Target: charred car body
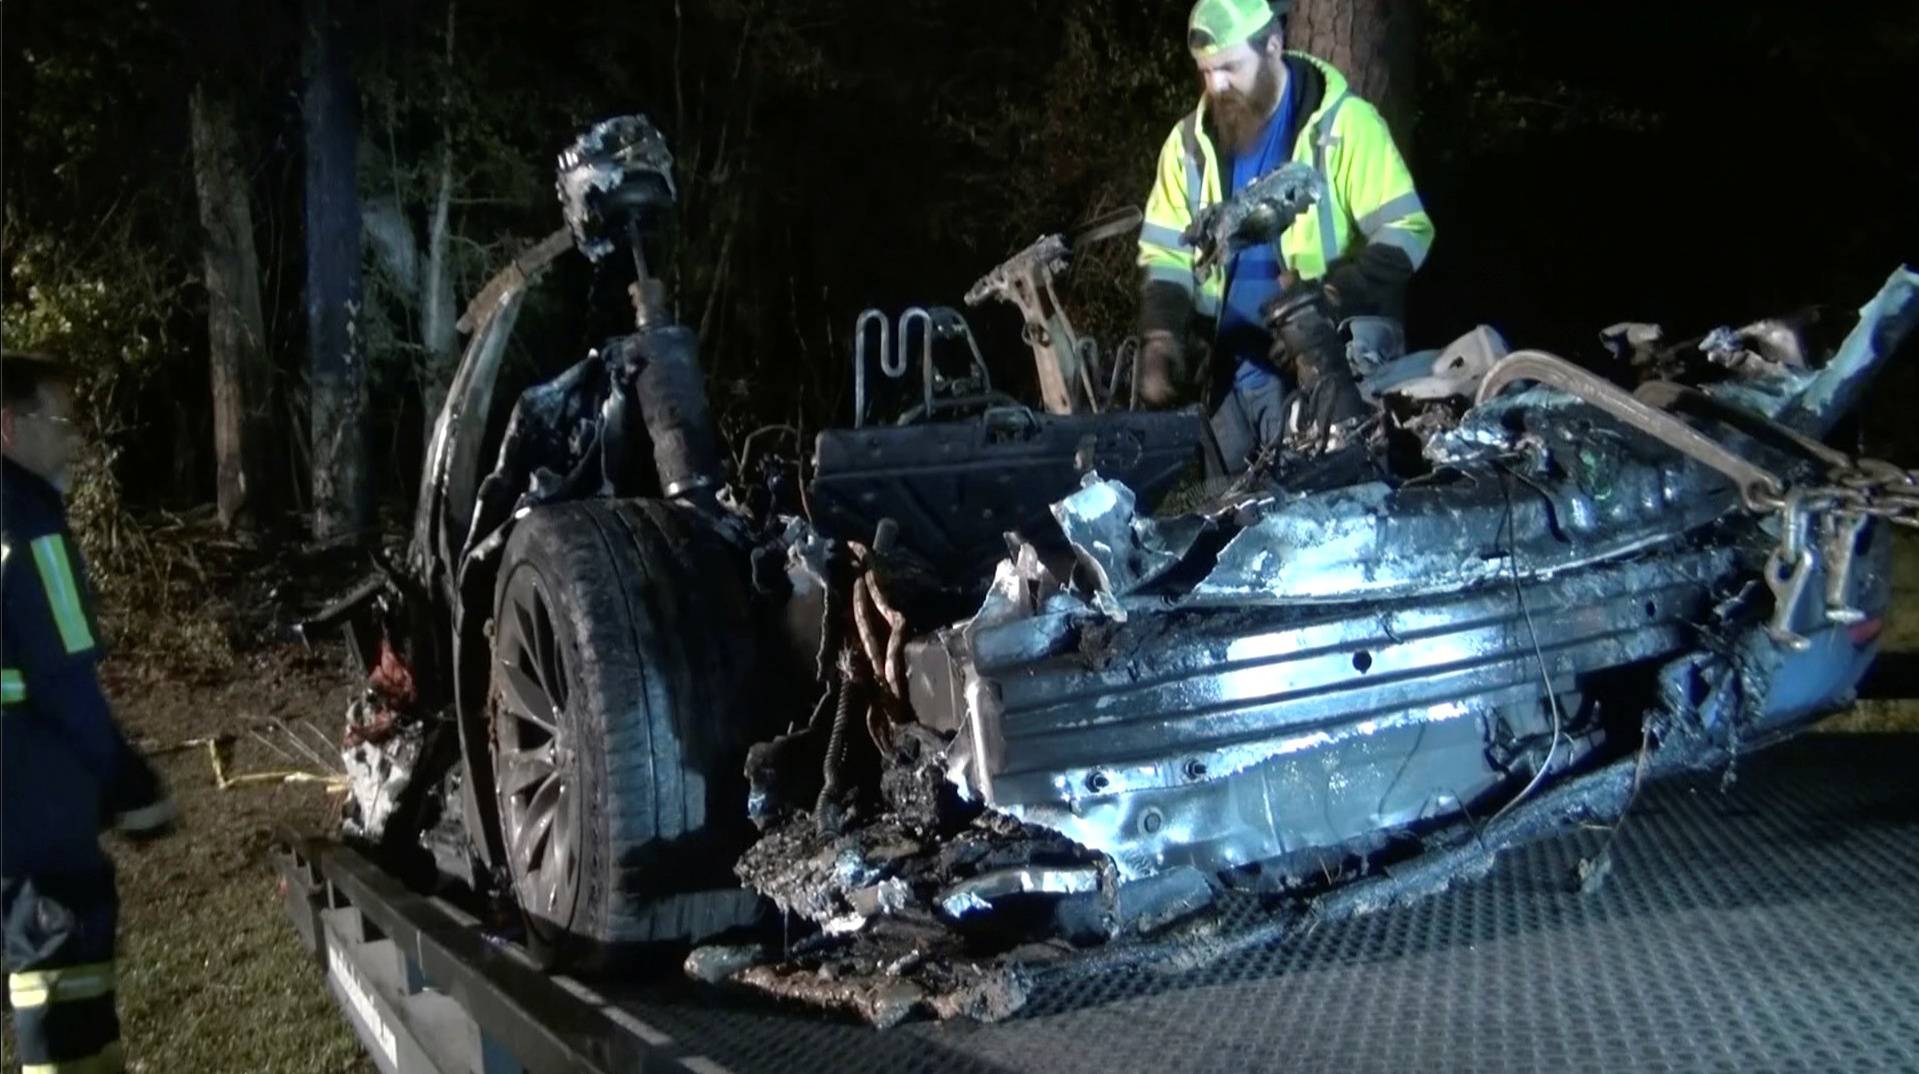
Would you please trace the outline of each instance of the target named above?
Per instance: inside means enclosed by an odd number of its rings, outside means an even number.
[[[1127,350],[1105,358],[1072,330],[1051,283],[1077,244],[1125,231],[1123,218],[1035,244],[982,280],[968,301],[1011,300],[1041,366],[1042,412],[997,393],[964,316],[943,308],[861,318],[855,427],[819,434],[802,518],[791,486],[727,475],[703,394],[693,334],[673,323],[652,264],[672,211],[671,157],[650,125],[635,116],[598,125],[560,159],[568,226],[500,274],[466,312],[470,343],[431,443],[409,553],[311,624],[346,624],[370,682],[348,719],[349,829],[396,864],[509,899],[537,947],[557,959],[609,965],[634,948],[738,937],[748,946],[696,951],[693,971],[892,1020],[917,1010],[996,1017],[1019,1007],[1023,973],[1217,933],[1225,901],[1254,899],[1274,921],[1352,911],[1432,890],[1487,866],[1500,847],[1575,823],[1616,821],[1646,777],[1720,765],[1845,704],[1873,656],[1888,596],[1889,522],[1909,521],[1910,477],[1822,444],[1919,315],[1919,276],[1900,270],[1853,323],[1771,322],[1667,344],[1647,325],[1610,329],[1614,378],[1539,352],[1506,353],[1490,332],[1392,361],[1353,351],[1372,416],[1330,445],[1279,445],[1248,474],[1181,514],[1152,510],[1189,472],[1204,433],[1199,413],[1131,410]],[[636,260],[636,328],[517,400],[503,426],[494,386],[522,301],[542,268],[568,249]],[[905,377],[917,363],[921,396],[900,424],[868,424],[868,376]],[[770,900],[787,918],[778,951],[750,943]],[[1310,203],[1295,183],[1266,223]]]

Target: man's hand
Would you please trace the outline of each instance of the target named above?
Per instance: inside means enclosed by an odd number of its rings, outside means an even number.
[[[1178,381],[1183,380],[1184,366],[1183,346],[1171,331],[1149,331],[1144,338],[1139,356],[1139,400],[1149,406],[1160,407],[1168,405],[1176,398]]]
[[[174,834],[178,829],[178,812],[171,799],[163,799],[150,806],[118,815],[115,819],[115,828],[133,845],[147,844]]]
[[[169,835],[177,828],[178,810],[169,795],[164,781],[145,757],[125,746],[120,771],[108,794],[103,812],[115,829],[134,843],[148,842]]]

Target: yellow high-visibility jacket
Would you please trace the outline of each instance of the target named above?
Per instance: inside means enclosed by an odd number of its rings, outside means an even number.
[[[1425,261],[1436,232],[1385,122],[1372,104],[1352,94],[1344,76],[1331,65],[1303,53],[1286,52],[1286,64],[1305,119],[1299,123],[1292,160],[1312,163],[1325,180],[1327,197],[1301,215],[1282,237],[1280,252],[1285,266],[1305,279],[1321,278],[1341,259],[1367,270],[1367,262],[1392,263],[1381,272],[1366,272],[1368,278],[1395,277],[1400,285]],[[1209,135],[1203,101],[1173,128],[1159,154],[1156,180],[1145,209],[1138,256],[1150,294],[1156,284],[1171,284],[1185,291],[1198,315],[1216,317],[1223,298],[1224,269],[1216,265],[1202,280],[1194,277],[1194,250],[1179,238],[1199,210],[1222,199],[1223,180],[1219,156]],[[1399,264],[1399,257],[1379,257],[1389,249],[1403,253],[1411,269]]]

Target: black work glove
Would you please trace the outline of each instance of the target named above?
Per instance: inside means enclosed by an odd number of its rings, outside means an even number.
[[[1369,409],[1360,394],[1338,330],[1337,311],[1326,288],[1315,280],[1294,283],[1280,298],[1269,304],[1264,312],[1275,341],[1268,357],[1274,367],[1295,379],[1299,394],[1300,431],[1315,440],[1321,439],[1337,425],[1367,416]]]

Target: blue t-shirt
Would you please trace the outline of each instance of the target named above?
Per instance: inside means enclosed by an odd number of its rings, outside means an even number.
[[[1241,387],[1260,387],[1276,378],[1266,361],[1271,339],[1259,311],[1281,292],[1278,277],[1282,264],[1270,243],[1241,250],[1227,266],[1227,285],[1218,328],[1218,346],[1235,361],[1234,385]],[[1253,151],[1230,159],[1231,181],[1229,197],[1248,185],[1291,159],[1291,148],[1286,139],[1295,105],[1289,77],[1276,108]]]

